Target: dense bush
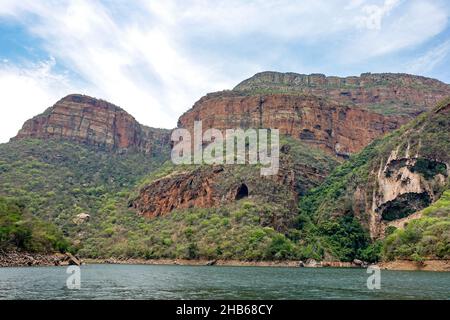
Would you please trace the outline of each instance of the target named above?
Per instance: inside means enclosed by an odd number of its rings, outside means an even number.
[[[0,249],[6,250],[17,249],[33,252],[41,252],[48,253],[57,251],[64,252],[68,250],[69,244],[57,227],[32,216],[25,211],[24,207],[14,200],[0,197]]]
[[[446,190],[437,202],[422,211],[422,217],[411,221],[402,229],[394,230],[385,240],[383,247],[383,255],[387,260],[400,259],[409,259],[419,261],[427,258],[450,259],[450,190]]]

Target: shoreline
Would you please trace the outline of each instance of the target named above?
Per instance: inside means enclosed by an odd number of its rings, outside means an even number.
[[[55,253],[51,254],[39,253],[35,253],[16,251],[12,251],[8,252],[0,251],[0,267],[21,267],[44,266],[58,266],[81,265],[81,260],[68,253]]]
[[[82,265],[101,264],[156,265],[178,266],[224,266],[247,267],[285,267],[296,268],[300,267],[311,268],[364,268],[368,266],[353,262],[327,261],[319,262],[311,259],[305,262],[290,260],[266,261],[216,260],[196,259],[198,260],[176,259],[118,259],[114,258],[102,259],[78,259],[69,254],[63,254],[59,253],[51,254],[41,254],[22,252],[0,252],[0,267],[19,267],[42,266],[67,266],[73,264]],[[421,263],[408,260],[396,260],[387,262],[381,262],[374,264],[382,270],[425,271],[444,272],[450,272],[450,260],[426,260]]]
[[[342,262],[336,261],[328,262],[304,263],[300,266],[301,261],[253,261],[231,260],[210,260],[200,259],[196,260],[178,259],[90,259],[83,259],[83,263],[88,264],[118,264],[151,265],[166,265],[171,266],[175,265],[186,266],[224,266],[247,267],[283,267],[298,268],[300,267],[311,268],[366,268],[362,266],[351,262]],[[382,270],[415,271],[450,272],[450,260],[426,260],[422,263],[408,260],[396,260],[387,262],[381,262],[372,265],[377,266]]]

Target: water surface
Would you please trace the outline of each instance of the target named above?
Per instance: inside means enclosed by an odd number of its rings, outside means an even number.
[[[0,268],[0,299],[450,299],[450,272],[395,271],[381,271],[381,290],[368,290],[366,284],[368,276],[365,269],[325,268],[280,268],[272,267],[186,266],[134,265],[88,265],[81,267],[81,288],[77,290],[69,290],[66,285],[67,274],[66,267],[42,267]]]

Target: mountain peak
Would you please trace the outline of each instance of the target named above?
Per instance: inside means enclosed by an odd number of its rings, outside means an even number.
[[[169,130],[149,128],[141,125],[129,114],[121,108],[111,103],[85,95],[77,94],[70,94],[61,99],[43,113],[25,122],[22,128],[13,140],[18,140],[27,138],[52,139],[61,139],[70,140],[108,150],[121,151],[134,150],[151,154],[155,145],[161,146],[169,141]]]

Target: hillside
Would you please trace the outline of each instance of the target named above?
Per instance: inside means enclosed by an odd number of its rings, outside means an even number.
[[[400,129],[372,143],[348,161],[335,169],[320,187],[314,189],[300,201],[301,215],[308,218],[315,227],[330,223],[330,219],[338,220],[344,217],[355,217],[369,233],[373,240],[381,238],[393,231],[395,222],[404,219],[429,206],[442,206],[433,203],[439,199],[449,183],[450,167],[450,147],[448,143],[450,139],[450,99],[442,101],[431,111],[420,116]],[[424,233],[437,239],[427,238],[432,242],[445,236],[448,232],[447,215],[443,209],[442,220],[423,220],[410,222],[404,232],[415,230],[421,223],[438,233]],[[387,238],[386,256],[390,259],[399,255],[392,247],[396,244],[401,245],[401,241],[397,241],[396,236],[404,239],[402,230]],[[409,239],[411,245],[420,239],[414,237]],[[428,256],[443,256],[435,252],[428,252]],[[430,226],[430,222],[439,225],[434,229]],[[413,250],[404,256],[411,258]],[[445,232],[440,237],[438,232]],[[433,209],[427,209],[423,212],[428,212]],[[449,243],[447,238],[444,243]]]
[[[83,257],[98,258],[135,258],[271,260],[275,259],[341,261],[407,258],[447,258],[448,228],[445,198],[439,199],[448,186],[449,168],[449,100],[443,101],[433,110],[429,105],[436,97],[445,93],[448,86],[431,79],[405,75],[364,75],[360,78],[339,79],[287,74],[263,73],[243,82],[235,90],[209,94],[202,98],[180,118],[178,127],[191,129],[194,121],[203,120],[203,128],[279,128],[281,133],[280,170],[275,176],[262,177],[259,165],[173,165],[170,161],[170,130],[145,127],[119,107],[105,101],[81,95],[68,95],[41,114],[29,120],[10,142],[0,145],[0,196],[7,205],[1,205],[2,248],[10,249],[16,225],[30,225],[31,220],[44,227],[28,233],[49,235],[44,250],[69,250]],[[409,102],[403,111],[377,113],[372,106],[372,100],[348,101],[327,96],[329,87],[339,90],[352,89],[367,93],[376,90],[396,108]],[[405,87],[414,100],[405,100],[405,91],[392,96],[394,84]],[[277,86],[275,92],[266,88],[280,81],[290,89]],[[415,113],[430,110],[404,125]],[[22,244],[22,250],[35,250]]]
[[[55,225],[32,216],[29,212],[27,212],[21,203],[11,198],[0,197],[0,251],[19,250],[24,250],[28,252],[40,252],[51,253],[57,251],[64,252],[69,249],[69,243]]]

